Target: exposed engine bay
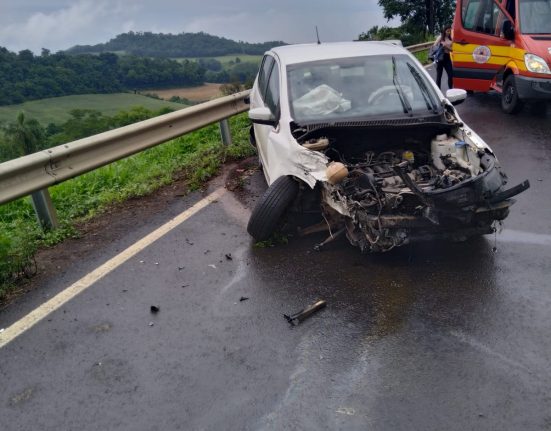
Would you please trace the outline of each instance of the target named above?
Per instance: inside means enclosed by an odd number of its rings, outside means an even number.
[[[495,224],[506,217],[513,202],[510,198],[529,187],[528,181],[504,192],[507,179],[491,151],[486,146],[479,146],[467,136],[424,129],[408,133],[403,130],[383,134],[359,132],[353,133],[348,129],[321,134],[304,141],[302,145],[311,150],[323,152],[330,161],[326,170],[327,181],[321,183],[321,205],[324,218],[332,232],[345,233],[350,242],[365,251],[381,252],[414,241],[438,238],[463,240],[470,236],[493,233]]]

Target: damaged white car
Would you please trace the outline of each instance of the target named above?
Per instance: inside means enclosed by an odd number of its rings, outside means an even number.
[[[444,97],[421,64],[404,48],[383,42],[351,42],[341,43],[284,46],[272,49],[266,53],[250,96],[251,140],[256,147],[269,188],[257,203],[248,224],[248,232],[257,240],[266,240],[289,215],[318,213],[321,224],[302,229],[302,233],[325,229],[329,232],[328,242],[342,234],[363,251],[386,251],[413,241],[441,238],[461,240],[471,236],[494,232],[493,225],[506,217],[513,202],[511,198],[529,187],[528,181],[506,190],[507,179],[492,151],[484,141],[462,122],[453,105],[467,98],[464,90],[449,90]]]

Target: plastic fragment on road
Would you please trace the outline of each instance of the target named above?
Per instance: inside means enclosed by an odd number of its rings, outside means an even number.
[[[242,302],[250,299],[247,297],[241,296],[239,301]]]
[[[227,253],[226,255],[225,253],[225,258],[228,260],[233,260],[233,258],[231,254],[232,253]]]
[[[314,313],[322,309],[326,306],[326,301],[320,300],[315,303],[300,311],[292,315],[288,315],[284,314],[285,319],[292,325],[294,326],[301,322],[312,315]]]
[[[155,313],[154,314],[159,312],[160,311],[160,307],[155,305],[151,305],[150,310],[151,313]]]

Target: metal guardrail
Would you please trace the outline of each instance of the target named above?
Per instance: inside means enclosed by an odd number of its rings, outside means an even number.
[[[410,46],[406,47],[410,52],[414,53],[426,50],[430,48],[434,43],[434,41],[430,42],[427,42]]]
[[[43,226],[56,227],[55,212],[47,188],[95,169],[219,121],[223,142],[228,144],[231,140],[227,118],[247,110],[249,106],[244,102],[250,91],[243,92],[220,98],[171,113],[82,139],[12,160],[0,164],[0,205],[32,193],[33,203],[39,221]],[[412,54],[432,47],[433,41],[406,47]]]
[[[203,127],[247,110],[248,106],[244,101],[250,91],[244,91],[160,116],[55,147],[0,164],[0,205],[90,171]]]

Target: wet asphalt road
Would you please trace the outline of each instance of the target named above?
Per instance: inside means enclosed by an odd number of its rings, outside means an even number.
[[[496,95],[475,95],[458,108],[462,116],[495,150],[513,185],[528,178],[533,186],[518,198],[492,252],[493,236],[464,243],[430,243],[397,249],[382,255],[363,256],[344,240],[333,243],[319,254],[311,250],[324,236],[293,238],[289,244],[270,248],[255,248],[244,230],[254,198],[265,186],[258,172],[245,187],[251,192],[244,200],[229,192],[0,350],[0,430],[452,430],[551,430],[551,173],[551,113],[544,116],[525,111],[515,118],[501,113]],[[0,313],[0,328],[4,328],[59,291],[201,198],[197,193],[174,203],[170,209],[96,253]],[[281,315],[297,311],[321,297],[329,305],[299,326],[291,328]],[[153,316],[148,309],[154,303],[162,310]]]

